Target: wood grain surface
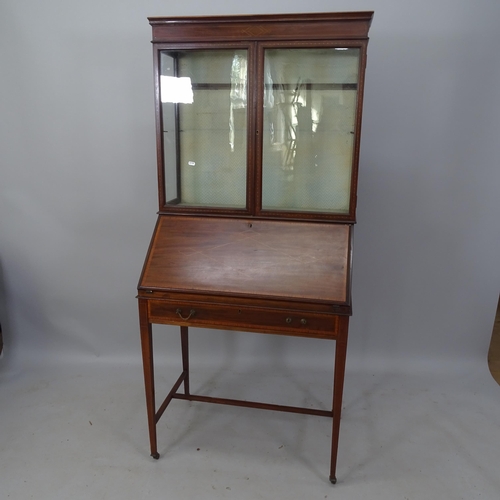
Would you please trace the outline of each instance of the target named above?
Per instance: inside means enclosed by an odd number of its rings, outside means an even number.
[[[330,224],[199,217],[185,217],[161,215],[152,242],[139,287],[143,289],[222,293],[279,298],[296,298],[344,303],[347,299],[349,278],[349,252],[350,226]]]

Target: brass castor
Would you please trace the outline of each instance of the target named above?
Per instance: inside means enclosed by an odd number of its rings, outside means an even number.
[[[331,483],[334,484],[336,484],[337,480],[335,476],[330,476],[330,478],[329,478]]]
[[[153,458],[156,460],[158,460],[160,457],[160,455],[157,451],[156,453],[152,453],[151,456]]]

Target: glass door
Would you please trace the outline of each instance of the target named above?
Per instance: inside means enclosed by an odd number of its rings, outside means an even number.
[[[264,81],[262,145],[262,211],[318,212],[345,215],[350,214],[351,186],[353,173],[360,60],[360,48],[338,47],[316,47],[312,48],[265,48],[264,53]]]
[[[201,49],[191,50],[173,49],[160,51],[160,85],[162,145],[165,199],[165,204],[172,207],[243,209],[247,207],[247,182],[248,64],[247,49]]]
[[[160,48],[158,61],[160,152],[160,183],[163,187],[162,208],[167,211],[239,214],[243,213],[265,217],[323,218],[345,220],[354,219],[354,199],[359,131],[358,108],[362,90],[360,86],[363,49],[360,45],[328,46],[317,43],[307,47],[264,42],[243,45],[199,47],[173,46]]]

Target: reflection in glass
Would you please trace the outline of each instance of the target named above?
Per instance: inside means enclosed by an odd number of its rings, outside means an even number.
[[[353,156],[359,61],[359,48],[313,48],[309,49],[269,49],[265,51],[265,83],[266,93],[264,101],[262,208],[274,210],[291,210],[348,213]]]
[[[164,149],[164,161],[167,204],[232,208],[242,208],[246,207],[247,67],[247,50],[161,51],[161,66],[160,89],[161,93]]]
[[[187,103],[191,104],[194,100],[191,79],[188,77],[180,77],[161,75],[160,78],[160,85],[161,103]]]

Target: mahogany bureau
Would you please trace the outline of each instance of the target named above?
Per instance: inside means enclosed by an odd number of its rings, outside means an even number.
[[[138,286],[139,313],[151,455],[158,459],[156,425],[172,399],[217,403],[330,417],[332,422],[330,481],[336,483],[336,468],[349,319],[351,312],[351,273],[352,235],[355,216],[363,88],[368,32],[373,12],[302,14],[181,18],[149,18],[153,31],[159,196],[159,215]],[[335,360],[332,410],[323,410],[191,394],[189,380],[188,327],[198,327],[335,340]],[[183,371],[163,402],[157,407],[155,392],[152,324],[180,325]]]

